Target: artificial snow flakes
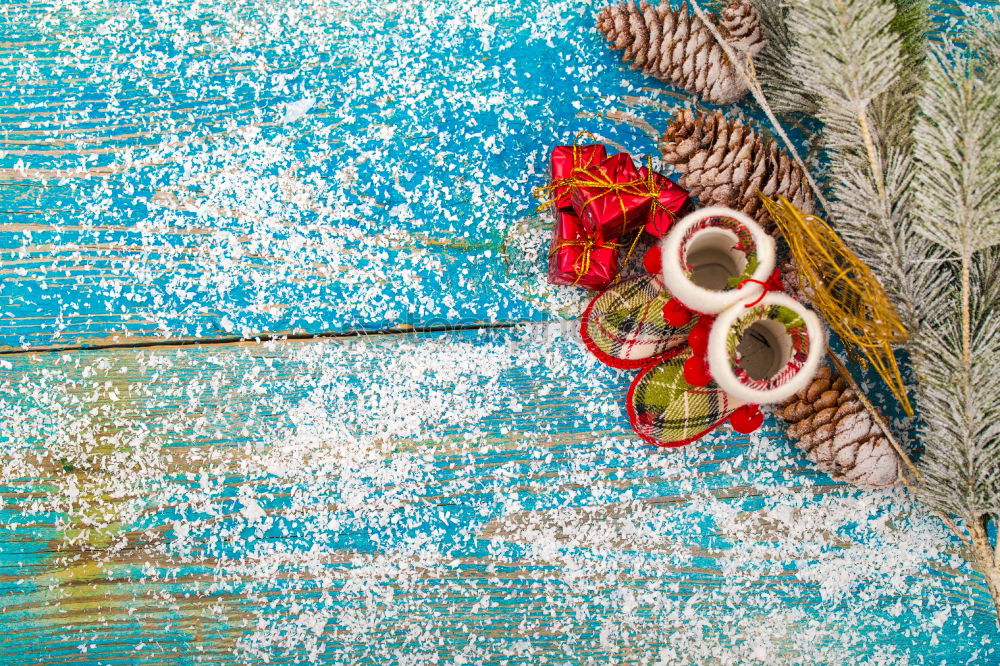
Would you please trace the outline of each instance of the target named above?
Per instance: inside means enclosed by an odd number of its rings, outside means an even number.
[[[578,315],[582,304],[574,290],[552,290],[544,278],[548,237],[526,196],[546,169],[540,145],[565,144],[583,127],[629,152],[646,145],[643,134],[608,121],[614,106],[646,93],[599,49],[590,0],[431,1],[265,0],[118,2],[111,0],[55,0],[0,5],[0,87],[7,92],[1,176],[6,214],[1,344],[8,349],[217,336],[391,330],[391,335],[297,342],[31,353],[0,360],[0,608],[7,631],[0,654],[12,661],[43,648],[51,658],[200,663],[247,662],[753,662],[902,663],[943,658],[994,661],[992,618],[963,584],[970,573],[938,522],[901,494],[860,495],[798,465],[779,436],[726,440],[710,435],[699,449],[665,456],[637,449],[621,407],[606,398],[628,384],[626,376],[595,361],[566,321],[491,331],[485,324]],[[411,333],[458,323],[470,330],[443,334]],[[649,121],[664,126],[669,109],[652,110]]]
[[[447,660],[492,661],[516,654],[532,662],[643,655],[638,661],[752,663],[753,651],[766,650],[771,662],[851,662],[882,653],[884,664],[917,660],[914,642],[940,640],[940,654],[965,654],[961,630],[987,635],[992,622],[982,599],[959,600],[968,567],[953,559],[946,529],[902,494],[868,494],[803,471],[769,423],[767,434],[734,441],[710,435],[701,446],[657,456],[637,447],[622,411],[606,399],[625,388],[627,377],[595,360],[567,325],[553,324],[510,330],[214,347],[66,352],[41,365],[28,356],[10,356],[11,369],[0,370],[0,483],[6,490],[5,531],[24,534],[51,520],[48,555],[13,554],[24,566],[20,589],[48,590],[47,602],[30,613],[73,612],[76,581],[104,585],[88,607],[110,619],[125,617],[142,633],[150,658],[169,658],[160,609],[170,607],[174,624],[233,636],[222,652],[198,638],[189,660],[213,663],[225,659],[392,661],[404,651],[420,663]],[[86,622],[62,632],[69,645],[91,645]],[[902,611],[892,610],[899,595],[925,600]],[[396,628],[385,640],[370,640],[389,625]],[[40,478],[49,490],[28,494]],[[900,641],[900,621],[914,636]],[[20,592],[0,603],[17,604]]]

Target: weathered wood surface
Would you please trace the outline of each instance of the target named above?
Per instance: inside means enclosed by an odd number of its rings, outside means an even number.
[[[571,326],[424,335],[402,333],[408,328],[532,321],[577,312],[581,293],[545,287],[542,267],[547,241],[527,194],[543,177],[546,147],[588,128],[639,154],[653,149],[643,131],[601,116],[630,108],[658,127],[681,100],[627,71],[605,50],[592,26],[595,2],[512,0],[365,3],[341,0],[146,1],[64,0],[0,4],[0,352],[118,344],[133,348],[0,355],[0,662],[203,663],[300,660],[528,662],[996,663],[997,632],[985,589],[942,526],[902,493],[866,493],[832,483],[794,454],[773,422],[757,437],[723,434],[683,451],[655,452],[631,437],[620,406],[629,375],[598,366],[576,343]],[[302,342],[137,349],[136,344],[282,333],[342,333],[391,330],[397,334]]]
[[[512,224],[534,211],[530,190],[543,182],[547,146],[571,140],[578,130],[594,130],[643,155],[656,149],[641,131],[596,116],[647,99],[643,112],[659,127],[679,98],[645,90],[640,76],[626,76],[593,27],[593,3],[532,0],[465,2],[234,1],[193,4],[187,0],[126,3],[92,0],[5,4],[0,11],[0,311],[0,349],[105,344],[151,337],[211,338],[272,333],[368,330],[465,322],[536,320],[548,315],[514,292],[522,280],[509,277],[501,251]],[[656,99],[671,103],[657,111]]]
[[[655,452],[631,437],[619,403],[629,375],[598,365],[576,341],[553,325],[516,330],[160,349],[84,351],[10,356],[0,369],[3,515],[0,580],[5,627],[0,656],[8,660],[198,662],[293,658],[337,660],[504,660],[540,661],[842,663],[989,662],[998,637],[988,595],[940,523],[900,493],[869,493],[832,483],[793,453],[771,422],[758,437],[722,435],[680,451]]]

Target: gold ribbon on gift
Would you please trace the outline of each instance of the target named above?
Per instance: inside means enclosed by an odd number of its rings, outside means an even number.
[[[662,210],[666,212],[670,217],[672,221],[676,221],[676,212],[660,203],[658,199],[654,199],[651,205],[649,213],[650,219],[654,216],[657,210]]]
[[[588,273],[591,263],[591,254],[595,249],[608,248],[618,249],[619,244],[614,242],[608,242],[599,244],[593,239],[564,240],[557,242],[550,250],[549,254],[550,258],[560,249],[567,247],[582,247],[581,253],[574,262],[573,267],[576,274],[576,278],[572,284],[574,286]]]
[[[591,162],[592,156],[588,159],[586,164],[581,164],[580,153],[580,137],[589,137],[594,145],[598,145],[597,137],[591,132],[585,130],[577,133],[573,143],[573,162],[574,166],[569,176],[553,180],[547,185],[535,188],[532,192],[533,197],[540,199],[548,196],[548,200],[539,205],[536,212],[540,212],[555,203],[558,197],[552,195],[558,188],[571,186],[571,178],[573,173],[591,168],[596,165]]]
[[[539,199],[549,197],[538,207],[536,212],[541,212],[555,203],[558,198],[554,193],[559,189],[565,187],[587,187],[601,189],[599,193],[585,200],[582,206],[584,208],[592,202],[610,193],[617,197],[622,213],[622,226],[626,226],[628,211],[622,193],[651,198],[655,204],[659,192],[656,188],[650,158],[646,178],[641,177],[628,181],[615,181],[599,164],[596,168],[584,169],[580,168],[574,169],[573,173],[578,173],[578,176],[570,176],[554,180],[550,184],[536,188],[532,195]]]
[[[652,219],[658,210],[663,210],[668,214],[671,220],[671,224],[677,220],[676,212],[661,203],[659,199],[661,192],[656,186],[652,165],[652,161],[651,157],[647,157],[647,186],[650,193],[652,193],[653,199],[648,215],[650,220]]]
[[[595,165],[592,163],[593,155],[589,156],[586,164],[581,164],[580,155],[580,147],[579,142],[581,137],[586,137],[590,139],[593,145],[600,145],[595,134],[585,130],[577,133],[574,139],[573,146],[573,158],[574,170],[590,168]],[[575,166],[579,164],[581,166]]]
[[[637,192],[636,195],[656,197],[659,193],[656,189],[651,164],[651,158],[647,158],[648,172],[646,179],[639,178],[622,183],[616,183],[609,178],[606,173],[602,172],[606,179],[602,181],[591,181],[574,178],[573,174],[586,171],[600,165],[593,165],[589,159],[585,165],[580,163],[580,137],[589,137],[594,144],[598,144],[597,137],[589,131],[579,131],[575,137],[573,145],[574,165],[580,164],[572,168],[570,176],[556,179],[547,185],[535,188],[532,192],[533,196],[539,199],[548,198],[538,206],[537,213],[554,204],[557,199],[552,193],[559,188],[579,185],[596,186],[606,186],[609,190],[616,191],[647,184],[646,190]],[[603,195],[603,193],[588,200],[585,204]]]
[[[594,239],[572,240],[559,241],[550,249],[549,257],[553,256],[558,250],[564,247],[583,247],[581,254],[574,263],[574,270],[576,274],[576,278],[571,286],[575,286],[589,270],[591,262],[591,252],[596,249],[609,248],[617,249],[625,246],[616,242],[597,243]],[[643,231],[639,230],[632,240],[621,266],[627,265],[642,235]],[[623,278],[620,270],[613,281],[618,282]],[[582,265],[578,265],[582,259]]]
[[[908,335],[885,291],[870,268],[848,248],[833,228],[819,217],[804,213],[782,196],[777,203],[760,193],[765,208],[777,225],[788,245],[796,266],[809,288],[807,294],[816,308],[839,335],[851,355],[864,366],[871,363],[881,376],[908,415],[913,416],[913,411],[891,345],[906,340]]]

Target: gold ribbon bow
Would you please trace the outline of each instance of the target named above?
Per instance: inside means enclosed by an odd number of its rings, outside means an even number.
[[[588,273],[591,263],[591,253],[596,249],[607,248],[611,248],[615,249],[619,247],[619,243],[609,242],[598,244],[594,239],[580,239],[576,240],[565,240],[557,242],[550,250],[549,254],[550,258],[560,249],[567,247],[581,247],[582,251],[574,262],[573,267],[576,274],[576,278],[572,284],[574,287]]]

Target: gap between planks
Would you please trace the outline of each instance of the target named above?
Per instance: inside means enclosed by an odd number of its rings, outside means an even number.
[[[199,346],[219,346],[239,344],[254,345],[269,342],[292,341],[323,339],[341,339],[384,336],[399,336],[417,334],[427,334],[482,330],[496,330],[511,329],[524,325],[548,323],[528,320],[505,322],[490,322],[436,326],[420,326],[400,325],[388,328],[368,330],[360,329],[344,331],[334,331],[315,333],[264,333],[250,337],[237,336],[239,335],[198,338],[127,339],[121,342],[68,344],[63,346],[43,346],[0,350],[0,356],[12,356],[73,351],[94,351],[114,349],[165,348]]]

